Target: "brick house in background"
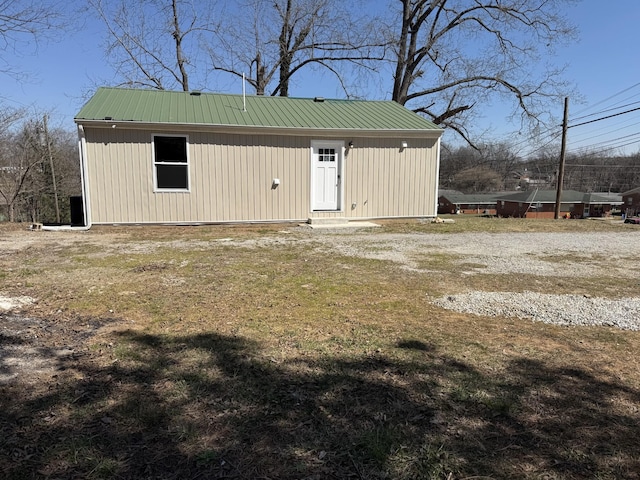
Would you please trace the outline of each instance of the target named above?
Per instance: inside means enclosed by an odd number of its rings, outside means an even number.
[[[640,187],[633,189],[622,193],[622,205],[621,210],[628,216],[634,216],[640,214]]]
[[[457,213],[464,214],[478,214],[496,215],[496,200],[498,196],[503,194],[496,193],[484,194],[464,194],[460,192],[451,190],[444,190],[439,192],[438,201],[438,214],[453,214]]]
[[[555,212],[556,190],[530,190],[503,196],[497,199],[496,211],[498,216],[507,217],[532,218],[554,218]],[[560,212],[560,216],[564,217],[568,216],[572,218],[601,217],[610,215],[613,207],[621,205],[621,201],[609,198],[593,193],[585,193],[566,189],[562,194]]]

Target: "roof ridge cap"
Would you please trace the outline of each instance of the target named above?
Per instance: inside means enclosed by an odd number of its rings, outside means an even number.
[[[202,95],[208,95],[251,98],[252,99],[265,99],[277,101],[286,101],[290,100],[311,101],[319,97],[287,96],[288,97],[268,95],[246,94],[226,92],[219,92],[203,90],[191,90],[187,91],[179,90],[165,90],[150,88],[133,88],[118,86],[101,86],[97,89],[108,90],[116,90],[141,93],[140,92],[160,94],[191,94],[196,92]],[[394,103],[401,106],[399,103],[389,99],[337,98],[322,97],[325,102],[351,102],[380,103]]]

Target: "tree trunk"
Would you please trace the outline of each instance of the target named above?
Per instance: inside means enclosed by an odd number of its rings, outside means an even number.
[[[291,67],[291,54],[289,51],[289,46],[291,35],[290,30],[291,6],[292,8],[291,0],[287,1],[286,11],[283,19],[281,31],[279,38],[279,44],[280,76],[279,80],[280,96],[284,97],[288,97],[289,76]]]
[[[176,53],[176,58],[181,77],[180,82],[184,92],[189,91],[189,81],[185,66],[186,61],[182,47],[182,43],[183,35],[180,29],[178,18],[177,1],[173,0],[172,2],[173,16],[173,25],[174,29],[173,36],[175,41]]]
[[[408,58],[408,47],[409,31],[411,24],[411,2],[408,0],[403,0],[403,11],[401,31],[400,37],[398,43],[398,53],[397,57],[392,96],[392,100],[402,105],[406,103],[408,89],[408,85],[404,78],[407,74]]]
[[[261,57],[260,53],[258,52],[254,61],[256,64],[256,79],[255,81],[256,95],[263,96],[265,92],[266,85],[265,72],[265,68],[262,64]]]
[[[288,97],[289,95],[288,89],[289,85],[289,74],[291,66],[291,59],[289,55],[285,55],[281,60],[280,71],[280,91],[279,95],[283,97]]]

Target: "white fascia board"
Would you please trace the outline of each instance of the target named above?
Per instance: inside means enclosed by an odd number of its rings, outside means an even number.
[[[247,126],[206,124],[186,124],[155,122],[144,122],[104,120],[91,120],[75,119],[76,123],[80,123],[86,127],[138,129],[142,130],[153,129],[161,131],[217,132],[235,134],[263,134],[289,136],[344,137],[342,136],[393,138],[429,138],[436,139],[440,138],[444,130],[440,129],[409,130],[399,129],[332,129],[313,128],[279,127]]]

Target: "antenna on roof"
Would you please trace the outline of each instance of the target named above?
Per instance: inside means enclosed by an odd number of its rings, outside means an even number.
[[[245,83],[245,75],[243,72],[242,79],[242,85],[243,103],[243,112],[246,112],[246,102]]]

